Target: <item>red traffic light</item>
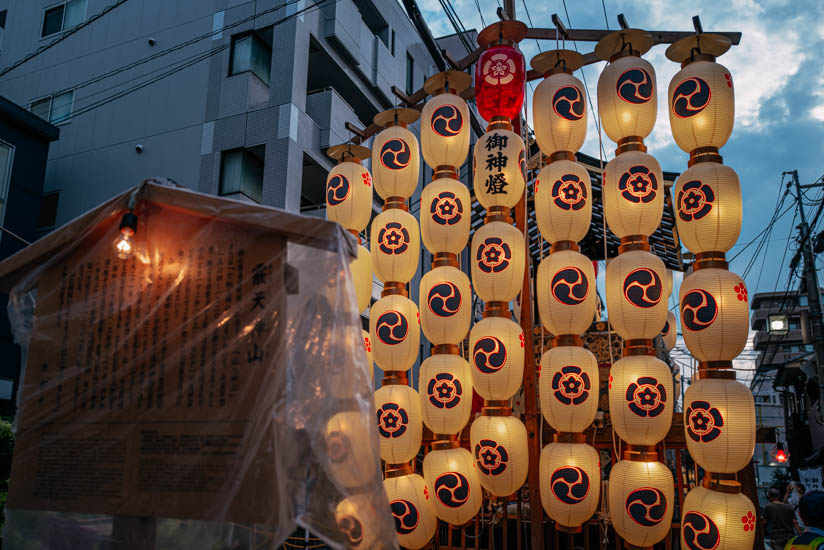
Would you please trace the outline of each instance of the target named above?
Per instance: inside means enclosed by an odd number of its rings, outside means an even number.
[[[784,446],[782,442],[778,442],[776,445],[775,458],[776,462],[781,463],[786,463],[788,459],[788,453],[784,450]]]

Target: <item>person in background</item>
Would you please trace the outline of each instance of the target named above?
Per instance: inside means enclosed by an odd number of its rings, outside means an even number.
[[[792,537],[795,535],[794,516],[794,512],[792,506],[783,502],[781,497],[781,493],[777,488],[773,487],[767,491],[767,498],[769,502],[764,508],[763,517],[765,537],[769,542],[765,541],[767,547],[771,550],[783,550]]]
[[[800,535],[788,541],[784,550],[824,550],[824,491],[819,491],[815,490],[805,494],[800,498],[799,511],[801,518],[806,526],[804,532]]]
[[[784,500],[784,501],[792,506],[794,510],[797,531],[799,534],[803,531],[805,526],[803,521],[800,517],[799,510],[799,503],[806,490],[805,486],[803,484],[796,482],[792,482],[788,485]]]

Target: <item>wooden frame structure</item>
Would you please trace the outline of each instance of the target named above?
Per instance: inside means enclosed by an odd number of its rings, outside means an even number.
[[[544,444],[551,442],[551,431],[537,408],[536,354],[526,353],[523,380],[524,408],[524,422],[528,433],[529,465],[527,484],[515,495],[518,514],[516,548],[561,548],[560,541],[566,537],[553,528],[547,532],[543,508],[536,504],[541,502],[539,488],[539,457]],[[682,456],[686,451],[682,416],[676,412],[668,436],[657,446],[659,451],[674,450],[677,475],[677,499],[680,507],[691,483],[698,483],[697,467],[691,474],[684,468]],[[527,28],[525,39],[597,42],[612,32],[611,30],[566,28],[557,14],[552,14],[553,28]],[[460,543],[452,545],[454,528],[447,526],[448,541],[446,546],[435,543],[440,548],[481,548],[480,516],[476,516],[475,521],[459,530]],[[646,30],[653,38],[653,45],[673,43],[683,38],[704,33],[699,16],[693,16],[694,32],[659,30]],[[610,432],[594,433],[592,427],[585,433],[596,449],[609,449],[613,461],[617,460],[614,434]],[[392,92],[402,102],[402,106],[421,110],[429,94],[422,88],[408,95],[393,85]],[[532,307],[521,307],[520,324],[524,330],[526,350],[534,349],[534,313]],[[758,501],[753,462],[738,475],[743,491],[757,506]],[[454,60],[444,51],[440,52],[453,70],[465,71],[478,59],[484,49],[480,47],[459,60]],[[528,239],[527,191],[514,209],[516,226]],[[382,129],[373,123],[362,129],[347,122],[345,127],[354,134],[352,141],[358,145]],[[530,284],[530,269],[527,265],[522,288],[522,305],[532,305],[533,299]],[[504,6],[498,8],[497,14],[500,20],[515,19],[515,0],[504,0]],[[503,533],[503,546],[486,546],[485,548],[511,548],[508,543],[509,507],[504,506],[502,529]],[[522,536],[522,522],[524,507],[523,491],[528,492],[529,537]],[[757,434],[757,442],[772,442],[775,438],[774,429],[761,428]],[[739,45],[741,38],[741,32],[712,32],[730,39],[731,45]],[[584,66],[601,61],[594,52],[584,53]],[[763,548],[763,536],[759,523],[756,533],[755,548]],[[536,80],[544,76],[533,69],[527,72],[527,81]],[[475,97],[475,88],[469,88],[459,95],[467,100]],[[620,28],[629,29],[628,23],[622,13],[617,16]],[[585,547],[589,550],[591,542],[590,529],[584,529]],[[667,550],[671,547],[672,535],[659,545]],[[513,121],[515,133],[521,133],[521,120]],[[553,534],[552,547],[544,543],[546,534]],[[462,445],[468,448],[468,430],[464,430]],[[466,530],[474,524],[474,535],[468,535]],[[599,549],[608,548],[599,536]],[[573,537],[567,537],[569,548],[573,548]],[[436,534],[436,542],[444,525],[441,521],[441,526]],[[673,529],[680,529],[680,524],[674,520]],[[616,535],[616,548],[620,547],[620,541]],[[598,524],[598,520],[591,520],[589,525]],[[528,545],[524,544],[526,537],[532,542]],[[536,160],[531,158],[527,160],[530,165]],[[677,237],[673,243],[678,248]]]

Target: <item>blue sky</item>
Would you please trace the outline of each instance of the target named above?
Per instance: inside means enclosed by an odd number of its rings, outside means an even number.
[[[736,121],[732,136],[721,152],[725,163],[735,169],[741,179],[744,198],[744,221],[738,244],[728,256],[732,256],[764,228],[773,213],[783,171],[797,169],[802,183],[810,183],[824,173],[824,73],[821,61],[824,57],[824,2],[784,0],[698,0],[687,3],[673,0],[641,1],[604,0],[610,29],[617,28],[616,14],[623,13],[632,27],[692,31],[692,15],[700,15],[705,30],[739,31],[743,33],[741,44],[717,60],[731,70],[736,86]],[[682,171],[686,169],[687,155],[676,146],[671,136],[663,91],[679,67],[665,58],[665,45],[655,47],[645,56],[656,68],[659,92],[659,113],[655,129],[646,142],[665,170]],[[792,219],[792,211],[774,226],[762,271],[762,255],[745,279],[751,293],[772,290],[777,282],[780,291],[786,283],[790,253],[781,266]],[[605,28],[604,8],[599,0],[567,0],[571,26],[578,28]],[[525,0],[534,27],[551,27],[551,13],[559,13],[566,24],[567,20],[561,0]],[[417,0],[434,36],[452,34],[454,30],[442,10],[439,0]],[[483,27],[475,0],[451,0],[465,27],[479,29]],[[599,63],[584,69],[589,90],[594,95],[599,74],[605,64]],[[477,0],[486,23],[494,21],[498,0]],[[593,123],[582,151],[598,157],[598,145],[596,127]],[[752,246],[732,262],[731,269],[742,275],[756,246]],[[521,45],[527,60],[538,53],[536,41],[525,41]],[[516,0],[517,18],[528,23],[522,0]],[[613,157],[614,145],[604,136],[608,159]],[[584,53],[594,48],[593,43],[578,43],[578,49]],[[539,45],[543,50],[556,48],[554,41],[544,41]]]

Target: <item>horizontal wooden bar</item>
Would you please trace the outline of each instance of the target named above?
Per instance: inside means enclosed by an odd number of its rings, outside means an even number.
[[[566,29],[566,40],[588,42],[598,42],[600,39],[614,31],[601,29]],[[666,31],[646,30],[653,38],[655,44],[669,44],[681,39],[696,34],[692,31]],[[556,28],[529,28],[526,35],[526,39],[532,39],[555,40],[556,36]],[[731,40],[732,45],[739,45],[741,37],[741,32],[713,32],[711,33],[724,36]]]

